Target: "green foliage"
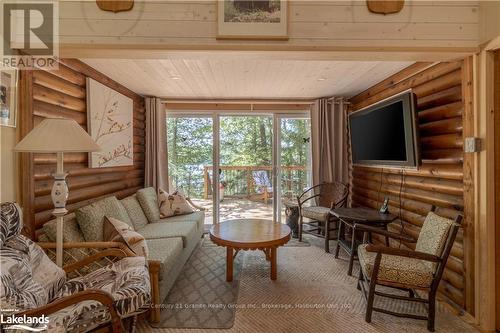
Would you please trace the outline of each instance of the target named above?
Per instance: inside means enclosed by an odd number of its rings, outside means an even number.
[[[213,141],[212,136],[212,118],[172,118],[168,117],[167,122],[167,136],[169,175],[176,186],[182,188],[190,197],[202,197],[204,180],[203,175],[204,166],[212,166]],[[223,116],[220,120],[220,166],[271,166],[273,133],[272,116]],[[310,122],[306,119],[283,119],[281,125],[282,142],[281,147],[281,165],[286,166],[308,166],[309,152]],[[296,194],[307,181],[307,172],[298,170],[288,174],[283,174],[283,179],[288,179],[288,184],[285,180],[283,193],[292,191]],[[245,176],[242,172],[222,173],[221,177],[227,183],[226,194],[238,194],[246,184]],[[294,186],[289,185],[293,179]]]

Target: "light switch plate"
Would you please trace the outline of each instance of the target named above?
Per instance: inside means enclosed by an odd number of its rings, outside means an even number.
[[[466,139],[465,137],[464,152],[467,153],[472,153],[479,152],[481,149],[481,139],[477,137],[467,137]]]

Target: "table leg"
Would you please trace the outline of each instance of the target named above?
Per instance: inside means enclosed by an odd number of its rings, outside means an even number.
[[[227,282],[231,282],[233,279],[233,248],[229,247],[227,247],[226,258],[226,280]]]
[[[271,253],[271,258],[270,262],[271,268],[271,280],[276,280],[277,278],[277,249],[278,248],[274,247],[270,249]]]
[[[334,257],[338,259],[340,247],[340,242],[345,239],[344,234],[344,230],[343,221],[341,220],[339,220],[339,227],[338,232],[337,243]]]

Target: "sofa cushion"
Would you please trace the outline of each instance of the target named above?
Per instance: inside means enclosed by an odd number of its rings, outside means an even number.
[[[85,242],[85,239],[76,219],[75,213],[72,213],[64,216],[63,231],[63,242]],[[63,259],[64,263],[81,260],[88,256],[90,253],[88,249],[82,248],[79,249],[75,248],[65,250]],[[42,228],[43,232],[50,242],[56,242],[57,238],[57,224],[55,219],[44,224]],[[38,239],[42,242],[44,240]]]
[[[177,237],[181,237],[183,242],[183,247],[186,247],[188,241],[195,232],[196,234],[198,228],[195,222],[188,221],[188,222],[165,223],[159,222],[160,223],[149,224],[143,228],[142,228],[137,232],[144,236],[147,240],[151,239],[166,238]]]
[[[127,257],[84,276],[67,281],[59,291],[58,297],[68,296],[88,289],[97,289],[110,293],[113,298],[115,308],[120,316],[129,316],[136,313],[142,312],[149,308],[151,298],[150,291],[150,282],[148,268],[144,257]]]
[[[196,211],[190,214],[189,214],[174,216],[160,219],[159,222],[171,223],[182,222],[196,222],[198,225],[198,227],[203,227],[205,217],[205,213],[202,211]]]
[[[155,260],[161,262],[161,267],[159,277],[160,281],[165,276],[167,276],[171,269],[174,265],[178,257],[180,257],[183,250],[183,241],[181,237],[171,237],[173,238],[154,239],[150,239],[146,241],[148,246],[149,252],[149,260]]]
[[[139,229],[145,226],[149,222],[137,198],[136,194],[133,195],[120,200],[127,212],[130,218],[132,225],[135,230]]]
[[[160,213],[160,218],[163,218],[180,215],[189,214],[193,212],[193,208],[189,204],[186,199],[185,196],[178,191],[174,191],[173,193],[169,193],[161,189],[160,188],[158,198]]]
[[[132,227],[125,223],[113,218],[105,217],[104,228],[103,227],[104,239],[106,241],[117,242],[121,242],[126,244],[130,249],[133,252],[137,255],[142,256],[148,258],[148,248],[144,237],[132,229]]]
[[[119,202],[117,198],[113,196],[98,201],[76,210],[76,215],[78,223],[85,239],[87,242],[96,241],[103,241],[103,225],[105,216],[112,217],[131,225],[130,219],[123,205]]]
[[[427,288],[431,285],[433,277],[433,270],[428,266],[424,260],[391,255],[382,255],[381,261],[378,274],[377,281],[381,282],[396,283],[423,288]],[[360,265],[367,276],[371,277],[373,270],[375,261],[376,253],[366,251],[366,246],[369,244],[363,244],[358,247],[358,254]]]
[[[15,236],[19,234],[23,226],[22,222],[22,211],[19,206],[15,203],[10,202],[6,202],[1,204],[0,209],[1,214],[0,231],[0,247],[3,246],[4,242],[10,238]]]
[[[157,193],[155,189],[151,187],[138,190],[136,194],[139,202],[149,222],[152,223],[158,222],[160,218],[160,213],[157,195]]]

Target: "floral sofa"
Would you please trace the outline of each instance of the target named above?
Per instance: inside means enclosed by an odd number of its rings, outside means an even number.
[[[149,253],[148,257],[152,296],[152,304],[151,319],[154,323],[159,321],[161,303],[165,298],[190,255],[200,242],[203,236],[205,215],[203,209],[192,204],[197,210],[190,214],[175,216],[161,219],[156,189],[150,187],[138,191],[134,194],[121,200],[114,197],[108,197],[81,208],[65,217],[63,242],[104,242],[102,223],[104,216],[114,218],[127,223],[134,230],[145,238]],[[43,233],[38,239],[43,242],[55,242],[56,230],[54,219],[43,226]],[[87,255],[79,250],[67,255],[79,259]]]
[[[25,315],[30,318],[44,316],[49,318],[48,323],[22,323],[34,328],[45,328],[50,332],[84,332],[109,325],[114,333],[121,331],[121,318],[133,317],[150,309],[150,286],[146,260],[142,257],[129,257],[125,255],[120,259],[89,274],[69,279],[66,271],[54,264],[37,244],[20,234],[22,227],[22,214],[20,209],[15,203],[2,203],[1,208],[0,241],[0,257],[1,263],[0,278],[1,282],[0,297],[0,305],[4,321],[8,321],[7,317]],[[24,327],[10,327],[6,324],[2,327],[8,331],[18,331]]]

